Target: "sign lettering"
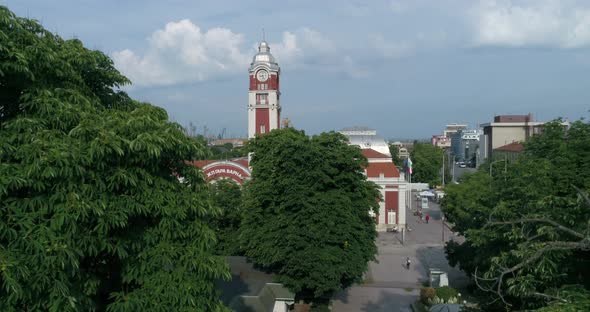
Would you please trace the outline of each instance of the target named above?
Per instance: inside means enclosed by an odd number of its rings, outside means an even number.
[[[241,173],[236,170],[232,169],[221,168],[218,168],[211,170],[206,173],[207,177],[209,178],[215,175],[222,174],[228,174],[236,176],[241,179],[243,179],[243,177]]]

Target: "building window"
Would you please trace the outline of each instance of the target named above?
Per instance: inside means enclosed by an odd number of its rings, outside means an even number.
[[[396,211],[393,209],[389,209],[387,210],[388,216],[387,224],[396,224]]]
[[[256,97],[256,103],[259,104],[268,104],[268,95],[266,94],[257,94]]]
[[[265,133],[265,125],[260,125],[260,133],[263,134]]]
[[[257,86],[258,90],[266,90],[268,89],[268,85],[266,84],[258,84]]]

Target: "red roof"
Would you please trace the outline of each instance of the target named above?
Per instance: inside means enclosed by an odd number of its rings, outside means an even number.
[[[363,155],[369,159],[370,158],[391,158],[391,157],[384,154],[378,152],[372,149],[362,149],[362,151]]]
[[[382,173],[385,178],[400,177],[399,171],[395,165],[391,162],[384,162],[382,163],[369,163],[369,166],[366,168],[367,172],[367,177],[372,178],[379,178]]]
[[[520,152],[524,150],[524,146],[521,143],[517,142],[512,142],[512,143],[499,147],[493,150],[499,151],[516,152]]]

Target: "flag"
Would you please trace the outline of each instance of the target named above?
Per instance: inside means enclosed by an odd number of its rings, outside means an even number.
[[[408,158],[407,161],[407,167],[410,175],[412,174],[413,170],[413,164],[410,158]]]

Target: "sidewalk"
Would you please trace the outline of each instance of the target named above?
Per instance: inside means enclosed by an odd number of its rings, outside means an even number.
[[[417,300],[422,284],[427,281],[429,268],[438,268],[448,272],[451,287],[461,287],[467,283],[468,279],[462,271],[450,267],[444,253],[443,234],[445,242],[451,238],[458,239],[441,220],[441,214],[438,204],[430,202],[430,208],[423,210],[425,214],[429,214],[431,218],[428,224],[419,221],[419,216],[414,216],[411,210],[406,211],[406,221],[412,231],[407,232],[405,245],[401,244],[401,233],[380,232],[376,241],[378,249],[377,261],[369,263],[369,269],[366,274],[364,283],[350,288],[337,294],[333,300],[333,311],[337,312],[376,311],[409,311],[409,304]],[[411,263],[410,270],[405,267],[406,257],[410,257]],[[415,196],[411,204],[416,205]]]

